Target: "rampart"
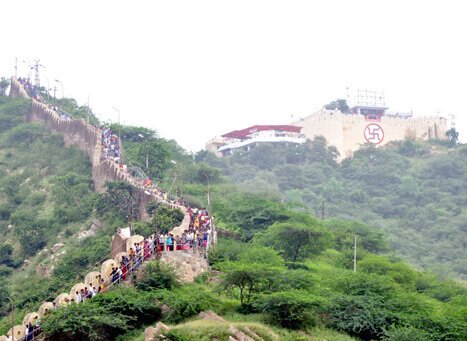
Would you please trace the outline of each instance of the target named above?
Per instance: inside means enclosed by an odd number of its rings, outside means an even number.
[[[74,146],[80,149],[88,156],[92,166],[92,177],[96,192],[104,192],[105,181],[125,181],[137,189],[140,206],[138,212],[138,219],[144,219],[148,218],[144,207],[149,201],[160,201],[162,200],[156,191],[145,188],[143,184],[143,180],[135,178],[128,173],[119,168],[117,163],[111,161],[103,158],[102,151],[101,137],[102,133],[101,129],[88,123],[83,119],[63,118],[54,110],[49,105],[42,103],[30,98],[19,81],[13,77],[11,81],[10,96],[15,97],[22,97],[31,100],[31,109],[27,117],[28,121],[37,121],[44,122],[50,130],[63,136],[66,146]]]

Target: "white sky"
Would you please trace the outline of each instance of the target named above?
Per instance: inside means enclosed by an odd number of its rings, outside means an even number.
[[[288,124],[293,117],[304,117],[331,100],[345,97],[345,88],[365,88],[385,91],[387,104],[392,110],[413,111],[415,115],[456,114],[456,128],[467,143],[466,93],[467,89],[466,1],[253,1],[192,1],[54,1],[50,0],[32,1],[2,1],[0,8],[1,41],[0,54],[0,76],[13,76],[15,59],[40,59],[45,66],[41,73],[42,84],[53,86],[55,78],[63,83],[65,96],[76,97],[81,104],[85,104],[89,94],[91,106],[101,119],[118,120],[112,105],[120,110],[122,123],[154,127],[162,137],[174,138],[184,147],[193,151],[201,149],[210,137],[256,124]],[[19,75],[27,76],[27,67],[19,62]]]

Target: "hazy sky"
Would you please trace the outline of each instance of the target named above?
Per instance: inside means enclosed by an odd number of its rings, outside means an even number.
[[[386,103],[394,110],[413,111],[416,116],[455,113],[457,128],[463,141],[467,142],[466,92],[467,88],[466,2],[462,1],[253,1],[175,1],[25,1],[2,1],[0,8],[1,40],[0,47],[0,76],[14,75],[15,56],[19,59],[18,74],[24,76],[28,73],[24,59],[39,59],[45,67],[42,71],[42,84],[53,86],[55,78],[62,82],[65,96],[76,97],[81,104],[85,104],[89,95],[91,107],[101,119],[118,120],[112,105],[121,111],[121,122],[155,128],[162,137],[174,138],[184,147],[193,151],[201,149],[210,137],[256,124],[287,124],[294,118],[307,116],[327,102],[346,95],[346,87],[382,90],[386,95]]]

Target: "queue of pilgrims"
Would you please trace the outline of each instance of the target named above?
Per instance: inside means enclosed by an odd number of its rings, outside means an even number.
[[[110,287],[132,278],[132,275],[142,264],[153,256],[160,256],[160,252],[165,251],[183,250],[187,251],[198,252],[204,255],[209,246],[211,226],[211,221],[207,209],[188,208],[190,219],[189,229],[183,232],[181,236],[170,233],[157,233],[150,236],[139,243],[135,243],[129,250],[128,254],[121,257],[119,266],[113,267],[109,277],[106,281],[100,274],[96,277],[99,285],[89,285],[75,291],[74,295],[72,295],[70,303],[80,303],[92,298],[98,294],[104,292]],[[36,320],[35,326],[30,323],[25,327],[23,340],[34,340],[34,337],[40,333],[40,320]],[[54,301],[52,309],[56,309],[60,306]],[[7,340],[13,340],[9,334]]]

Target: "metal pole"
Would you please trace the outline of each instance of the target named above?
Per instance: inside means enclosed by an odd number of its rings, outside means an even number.
[[[158,233],[157,222],[157,207],[155,207],[154,210],[153,215],[154,213],[154,219],[155,229],[155,233],[156,237]]]
[[[55,78],[55,82],[59,83],[61,86],[62,94],[62,98],[64,98],[64,87],[62,82],[56,79]]]
[[[120,150],[122,153],[121,132],[120,117],[120,113],[119,109],[116,109],[118,108],[112,106],[112,109],[116,111],[118,116],[119,134],[118,132],[119,144]]]
[[[325,216],[325,198],[323,198],[322,201],[322,206],[321,215],[321,219],[324,220]]]
[[[174,179],[167,193],[167,197],[168,197],[173,186],[177,178],[177,174],[175,174]]]
[[[87,109],[87,122],[89,125],[89,119],[90,109],[89,107],[90,103],[89,105],[90,99],[89,101],[89,96],[88,94]]]
[[[357,263],[356,265],[357,259],[357,235],[355,235],[354,238],[354,267],[353,271],[356,272],[357,268]]]
[[[210,186],[210,179],[208,175],[204,172],[203,171],[203,175],[207,178],[208,192],[207,198],[208,200],[208,204],[209,216],[212,216],[212,207],[211,203]]]
[[[10,300],[12,308],[12,316],[11,320],[12,330],[12,340],[16,339],[14,337],[14,304],[13,300],[9,297],[6,297]]]

